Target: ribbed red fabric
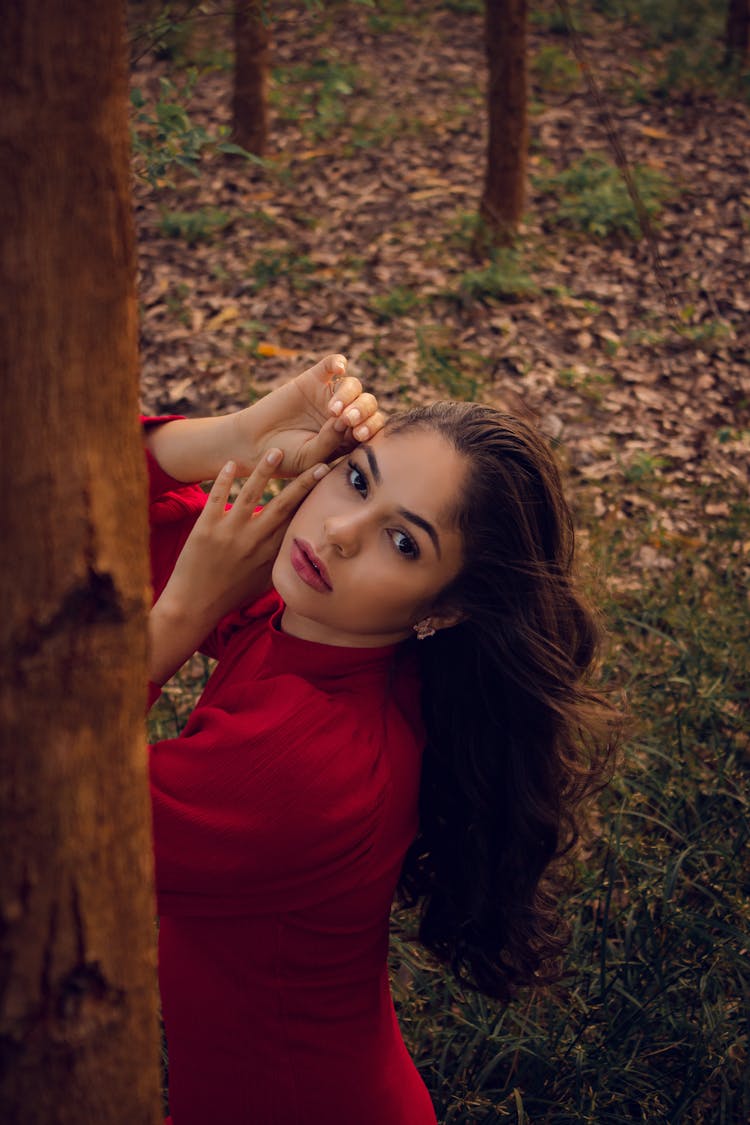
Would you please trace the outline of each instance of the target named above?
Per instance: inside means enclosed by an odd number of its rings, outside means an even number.
[[[274,593],[225,620],[205,644],[219,662],[181,736],[151,747],[151,772],[157,888],[160,919],[160,985],[168,1041],[171,1115],[177,1125],[437,1125],[430,1097],[402,1042],[390,994],[386,966],[390,904],[405,852],[415,834],[423,731],[419,720],[417,671],[408,645],[366,650],[316,644],[280,632],[281,602]],[[153,588],[159,593],[205,500],[200,487],[180,485],[165,475],[150,456]]]

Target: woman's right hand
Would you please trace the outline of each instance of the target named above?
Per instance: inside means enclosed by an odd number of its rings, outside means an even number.
[[[312,466],[293,480],[258,513],[256,509],[272,477],[276,476],[283,457],[282,449],[270,449],[259,461],[230,508],[226,506],[237,469],[233,462],[227,463],[218,475],[208,496],[206,504],[180,554],[168,582],[149,615],[149,680],[162,685],[198,647],[200,643],[227,613],[255,599],[269,589],[273,564],[288,524],[298,507],[314,486],[330,470],[323,464]]]

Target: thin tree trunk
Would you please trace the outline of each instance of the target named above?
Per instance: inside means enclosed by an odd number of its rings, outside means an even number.
[[[725,37],[725,65],[739,64],[743,65],[747,62],[750,49],[750,0],[729,0],[728,6]]]
[[[510,242],[523,214],[525,199],[527,151],[527,74],[526,43],[527,9],[526,0],[486,0],[485,13],[486,50],[489,70],[487,103],[488,113],[488,140],[486,174],[480,213],[498,243]]]
[[[134,250],[129,192],[129,147],[122,7],[119,0],[18,0],[5,6],[0,31],[0,364],[3,417],[0,456],[2,570],[0,584],[0,1121],[25,1125],[156,1125],[160,1117],[151,844],[143,724],[147,566],[143,470],[136,423],[137,364]]]
[[[267,91],[270,60],[271,35],[268,20],[268,0],[237,0],[234,16],[235,65],[233,100],[233,134],[235,142],[258,157],[264,155],[267,145]]]

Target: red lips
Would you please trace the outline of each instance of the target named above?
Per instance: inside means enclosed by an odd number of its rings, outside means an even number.
[[[310,544],[303,540],[294,538],[292,545],[290,560],[293,568],[300,578],[308,585],[319,592],[332,592],[332,585],[324,563],[317,557]]]

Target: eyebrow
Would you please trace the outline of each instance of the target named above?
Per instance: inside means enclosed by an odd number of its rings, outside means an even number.
[[[371,472],[374,479],[377,484],[381,483],[382,479],[377,460],[373,451],[367,445],[364,448]]]
[[[429,535],[435,549],[438,558],[441,558],[441,550],[439,540],[436,532],[433,526],[426,520],[422,517],[404,508],[399,508],[398,512],[406,519],[422,529]]]
[[[436,531],[432,524],[421,516],[400,506],[397,511],[406,519],[427,533],[432,542],[438,558],[442,557],[439,539]],[[382,478],[376,456],[370,447],[365,444],[364,449],[373,478],[377,484],[381,484]]]

